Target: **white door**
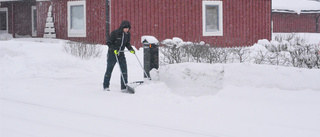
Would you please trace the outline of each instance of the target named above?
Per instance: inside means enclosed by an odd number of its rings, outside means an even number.
[[[37,36],[37,13],[36,6],[32,6],[31,11],[31,16],[32,14],[31,18],[32,16],[31,22],[32,20],[32,36],[35,37]]]
[[[0,33],[3,32],[8,33],[8,8],[0,8]]]

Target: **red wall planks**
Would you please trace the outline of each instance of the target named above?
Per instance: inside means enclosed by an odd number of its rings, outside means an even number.
[[[43,37],[44,33],[45,26],[46,22],[47,14],[49,7],[51,3],[52,2],[37,2],[37,29],[38,30],[37,33],[37,37]]]
[[[87,20],[86,23],[87,27],[86,34],[87,32],[87,37],[77,37],[79,38],[72,37],[68,37],[68,29],[67,22],[68,24],[67,15],[67,2],[70,1],[80,1],[78,0],[52,0],[52,2],[50,1],[43,1],[37,2],[38,24],[38,28],[37,26],[38,32],[38,37],[43,37],[47,14],[49,6],[52,4],[53,15],[54,23],[56,31],[57,38],[66,39],[76,41],[80,41],[84,42],[93,43],[105,44],[106,38],[106,13],[105,9],[106,5],[106,1],[104,0],[91,0],[86,1],[86,16]]]
[[[273,32],[285,32],[289,33],[296,32],[302,32],[317,33],[316,30],[316,19],[320,14],[320,13],[303,13],[299,14],[293,13],[281,13],[273,12],[272,14],[273,28]],[[320,23],[320,21],[319,23],[318,26]]]
[[[160,40],[171,39],[174,37],[180,37],[185,41],[198,42],[203,41],[212,45],[225,47],[238,46],[246,46],[254,44],[260,39],[271,39],[271,0],[219,0],[223,2],[223,36],[202,36],[202,0],[110,0],[110,24],[109,33],[113,30],[118,28],[122,20],[129,20],[132,25],[131,33],[132,37],[131,43],[137,47],[141,46],[140,40],[142,35],[150,35],[154,36]],[[83,38],[69,38],[67,35],[67,2],[72,0],[53,0],[53,5],[55,26],[58,38],[95,43],[105,44],[106,38],[106,25],[105,10],[106,0],[87,0],[87,37]],[[44,28],[47,10],[51,2],[37,2],[37,8],[39,21],[38,28],[38,36],[42,38]]]

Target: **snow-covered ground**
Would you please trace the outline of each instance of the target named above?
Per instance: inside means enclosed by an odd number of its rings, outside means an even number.
[[[136,94],[126,94],[120,92],[120,79],[119,68],[115,67],[111,81],[111,92],[102,91],[102,83],[106,65],[106,54],[107,47],[103,46],[104,54],[99,58],[88,60],[82,60],[64,52],[63,47],[65,41],[52,39],[37,39],[23,38],[0,42],[0,137],[320,137],[320,70],[249,64],[206,64],[186,63],[161,66],[159,70],[159,80],[149,82],[136,88]],[[126,52],[129,72],[129,81],[143,80],[143,72],[134,55]],[[140,49],[137,54],[141,60],[143,53]],[[158,72],[152,71],[153,77]]]

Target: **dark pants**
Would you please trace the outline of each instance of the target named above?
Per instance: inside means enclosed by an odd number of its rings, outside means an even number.
[[[111,77],[112,73],[114,67],[117,62],[116,57],[113,51],[108,51],[107,58],[107,67],[104,79],[103,86],[105,88],[109,88],[110,82]],[[120,66],[123,75],[123,79],[121,75],[120,76],[121,85],[121,89],[126,89],[127,79],[128,75],[127,74],[127,66],[126,59],[124,53],[119,53],[118,58]]]

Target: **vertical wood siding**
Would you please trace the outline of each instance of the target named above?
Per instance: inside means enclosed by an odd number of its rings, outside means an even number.
[[[185,41],[198,42],[203,41],[210,44],[223,47],[240,46],[249,46],[254,44],[260,39],[271,39],[271,0],[221,0],[223,3],[223,36],[202,36],[202,0],[111,0],[111,24],[110,31],[118,28],[122,20],[127,20],[131,22],[132,26],[131,32],[132,34],[132,39],[131,44],[140,47],[141,45],[140,40],[142,35],[150,35],[154,36],[159,40],[172,39],[173,37],[177,37],[181,38]]]
[[[140,47],[141,45],[140,40],[142,35],[150,35],[154,36],[160,40],[171,39],[174,37],[180,37],[185,41],[198,42],[203,41],[209,44],[222,47],[241,46],[247,46],[252,45],[260,39],[271,39],[271,0],[219,0],[223,2],[223,36],[202,36],[202,0],[110,0],[110,28],[109,33],[113,30],[118,28],[122,20],[127,20],[131,22],[132,27],[131,31],[132,35],[132,39],[131,44]],[[106,38],[106,14],[106,0],[86,0],[87,14],[87,37],[83,38],[69,38],[67,35],[67,2],[77,0],[52,0],[53,6],[53,15],[57,38],[105,44]],[[42,37],[44,29],[48,8],[51,2],[37,2],[38,22],[38,37]]]
[[[68,18],[67,11],[67,2],[70,1],[83,1],[81,0],[52,0],[52,3],[51,1],[47,2],[37,2],[38,22],[38,37],[43,37],[46,19],[49,6],[52,4],[52,10],[55,28],[56,30],[56,34],[57,38],[65,39],[74,41],[78,41],[91,43],[104,44],[106,43],[106,0],[86,0],[86,28],[87,37],[77,37],[79,38],[72,37],[68,37],[68,23],[67,16]]]
[[[37,37],[43,37],[44,33],[44,32],[46,21],[48,9],[51,4],[51,2],[47,2],[47,1],[45,2],[37,2],[36,6],[37,10]]]
[[[303,32],[316,33],[316,20],[320,13],[303,13],[299,14],[293,13],[279,13],[273,12],[272,14],[273,28],[273,32],[285,32],[289,33],[296,32]],[[318,17],[318,22],[319,22],[318,26],[320,26],[320,20]]]

